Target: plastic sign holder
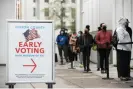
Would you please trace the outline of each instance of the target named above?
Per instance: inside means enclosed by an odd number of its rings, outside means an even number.
[[[8,57],[6,73],[7,78],[6,79],[6,86],[7,84],[9,88],[14,88],[15,84],[20,83],[46,83],[48,86],[48,88],[53,88],[53,84],[55,84],[55,54],[54,50],[55,46],[54,41],[54,25],[53,21],[49,20],[45,21],[39,20],[35,21],[35,20],[30,21],[28,20],[7,20],[7,31],[8,35],[7,40],[8,45],[7,48],[7,57]],[[48,35],[49,37],[49,38],[47,37]]]

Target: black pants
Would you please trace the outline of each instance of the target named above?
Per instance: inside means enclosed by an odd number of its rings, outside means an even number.
[[[72,59],[72,52],[70,46],[68,48],[68,58],[70,62]]]
[[[90,58],[91,48],[84,48],[83,55],[83,60],[84,70],[88,69],[86,70],[89,71],[90,67]]]
[[[117,51],[117,65],[118,77],[130,77],[130,66],[131,56],[131,52],[130,51],[118,50]]]
[[[101,70],[104,70],[104,64],[105,64],[105,70],[107,70],[108,66],[108,64],[107,66],[109,58],[110,50],[112,49],[99,49],[100,59],[100,64]],[[104,62],[105,62],[105,63],[104,63]]]
[[[73,61],[77,61],[77,53],[74,53],[73,51],[72,55],[72,59]]]
[[[74,53],[70,48],[68,55],[69,53],[69,61],[77,61],[77,53]]]
[[[68,58],[68,49],[67,45],[63,45],[63,46],[58,45],[59,54],[61,59],[61,62],[63,62],[63,57],[62,53],[64,52],[64,56],[67,62],[68,60],[67,56]]]

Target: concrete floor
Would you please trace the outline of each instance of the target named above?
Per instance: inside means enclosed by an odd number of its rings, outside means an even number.
[[[81,70],[76,69],[72,70],[69,69],[65,66],[67,65],[62,66],[57,64],[56,69],[56,85],[55,83],[54,88],[131,88],[131,84],[132,86],[133,84],[132,82],[127,83],[121,82],[116,81],[118,80],[102,80],[102,77],[97,75],[93,72],[94,73],[83,73],[83,71]],[[42,83],[33,83],[29,84],[17,84],[16,83],[15,88],[34,88],[32,89],[37,88],[47,88],[46,84]],[[6,71],[6,67],[4,66],[0,66],[0,88],[7,88],[6,84],[5,86],[6,78],[6,74],[5,76]]]

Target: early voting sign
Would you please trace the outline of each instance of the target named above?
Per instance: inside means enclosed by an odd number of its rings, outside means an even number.
[[[53,22],[51,21],[7,21],[8,41],[8,52],[7,75],[7,82],[9,83],[13,83],[38,82],[43,82],[45,83],[54,82],[54,39]]]

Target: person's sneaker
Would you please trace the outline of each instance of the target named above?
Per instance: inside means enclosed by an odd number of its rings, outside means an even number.
[[[126,77],[127,81],[133,80],[131,78],[131,77]]]
[[[90,67],[88,70],[89,71],[91,71]]]
[[[84,71],[87,71],[85,68]]]
[[[128,81],[127,78],[123,77],[120,77],[120,80],[123,81]]]
[[[80,64],[80,68],[83,68],[83,66],[84,65]]]
[[[100,71],[100,68],[97,68],[97,71]]]

